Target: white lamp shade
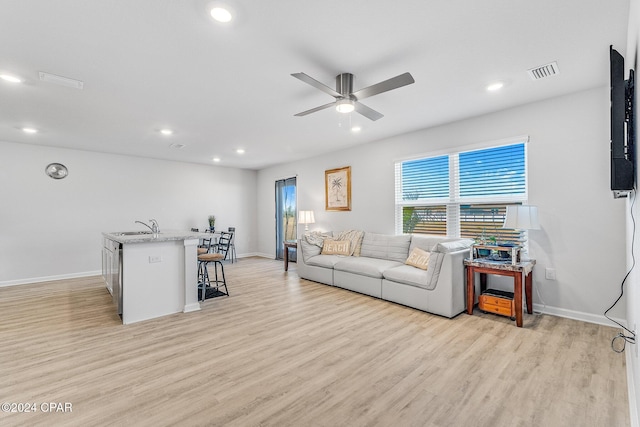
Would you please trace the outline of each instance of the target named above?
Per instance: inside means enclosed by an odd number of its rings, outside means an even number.
[[[303,224],[310,224],[315,223],[314,212],[312,211],[299,211],[298,216],[298,223]]]
[[[540,223],[539,225],[537,206],[532,206],[519,205],[515,206],[507,206],[507,209],[503,228],[514,229],[540,229]]]
[[[349,99],[342,99],[336,103],[336,110],[341,113],[349,113],[355,110],[354,102]]]

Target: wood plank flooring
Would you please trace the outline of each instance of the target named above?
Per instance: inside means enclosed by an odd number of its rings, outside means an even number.
[[[518,328],[506,318],[478,313],[447,319],[359,294],[300,279],[293,263],[285,274],[282,262],[257,258],[247,258],[225,266],[231,296],[206,301],[201,311],[122,326],[100,277],[0,288],[0,402],[37,403],[36,413],[0,413],[1,426],[391,426],[628,426],[629,420],[624,356],[609,349],[615,329],[551,316],[524,314],[524,328]],[[42,412],[41,403],[72,403],[71,413]]]

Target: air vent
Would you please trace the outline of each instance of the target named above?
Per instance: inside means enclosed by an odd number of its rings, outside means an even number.
[[[48,73],[44,72],[39,72],[39,76],[40,80],[51,83],[82,90],[83,88],[83,82],[78,80],[73,79]]]
[[[530,69],[527,72],[532,80],[538,80],[549,77],[559,74],[559,68],[557,62],[553,62],[545,65]]]
[[[186,145],[185,144],[177,143],[173,143],[169,145],[170,148],[177,149],[182,149],[186,147]]]

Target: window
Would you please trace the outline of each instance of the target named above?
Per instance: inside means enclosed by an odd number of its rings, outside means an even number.
[[[283,259],[284,251],[284,241],[292,240],[296,240],[297,225],[296,218],[296,177],[275,181],[276,211],[276,259]],[[290,260],[296,261],[295,252]]]
[[[524,203],[527,199],[526,146],[526,137],[519,141],[487,148],[449,153],[450,154],[396,162],[396,233],[420,233],[446,235],[453,237],[475,238],[484,235],[487,239],[505,242],[523,241],[524,237],[520,232],[502,228],[507,205]]]

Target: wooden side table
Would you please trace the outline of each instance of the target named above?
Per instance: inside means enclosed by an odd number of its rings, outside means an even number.
[[[522,327],[523,323],[522,290],[524,276],[524,282],[527,310],[529,314],[533,314],[532,303],[532,276],[533,268],[536,262],[535,260],[522,261],[514,264],[484,259],[465,259],[464,262],[467,272],[467,313],[472,316],[475,300],[475,273],[480,273],[481,287],[481,292],[486,291],[486,275],[490,274],[514,277],[514,298],[516,321],[517,327]]]
[[[285,241],[284,244],[284,271],[288,271],[289,255],[289,250],[293,248],[293,249],[297,249],[297,241]]]

